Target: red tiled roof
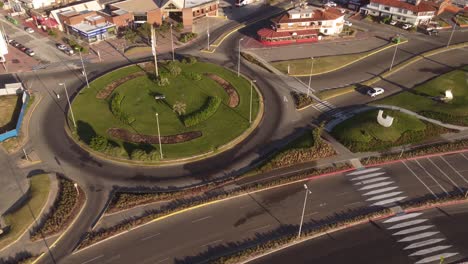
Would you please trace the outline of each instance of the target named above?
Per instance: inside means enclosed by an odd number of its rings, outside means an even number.
[[[290,19],[288,13],[285,13],[272,19],[273,22],[280,23],[289,23],[302,22],[319,21],[334,20],[343,16],[339,10],[335,9],[331,10],[332,9],[324,10],[317,9],[313,11],[312,15],[313,16],[308,18]]]
[[[286,37],[293,36],[293,33],[296,33],[297,36],[308,35],[318,35],[318,31],[316,30],[303,30],[295,31],[281,32],[277,32],[269,28],[263,28],[257,31],[257,35],[261,37],[268,38]]]
[[[423,12],[436,11],[437,9],[432,5],[428,2],[423,1],[418,4],[419,5],[414,5],[403,1],[395,0],[371,0],[372,3],[376,3],[388,6],[400,8],[410,10],[414,12]]]

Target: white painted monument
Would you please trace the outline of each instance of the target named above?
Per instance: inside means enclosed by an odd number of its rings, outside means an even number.
[[[379,110],[377,118],[378,123],[384,127],[390,127],[393,123],[394,117],[392,117],[388,115],[384,118],[383,115],[383,110]]]

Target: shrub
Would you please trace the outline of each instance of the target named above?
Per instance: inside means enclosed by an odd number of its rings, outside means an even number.
[[[110,109],[113,115],[118,119],[125,124],[129,125],[135,120],[131,118],[130,117],[130,116],[121,109],[121,104],[124,98],[125,97],[121,95],[117,92],[115,92],[111,100],[110,107]]]
[[[190,79],[196,81],[198,81],[202,79],[202,75],[198,73],[192,72],[191,72],[188,74]]]
[[[53,29],[48,29],[47,32],[49,36],[56,38],[57,36],[57,32]]]
[[[189,64],[193,64],[197,63],[197,61],[196,57],[191,56],[189,57],[188,58],[188,62]]]
[[[176,32],[180,32],[182,31],[184,27],[182,22],[178,22],[174,28]]]
[[[311,97],[303,93],[300,93],[293,91],[291,94],[295,103],[296,109],[300,109],[312,104],[314,101],[315,100]]]
[[[170,84],[169,78],[165,75],[161,74],[160,75],[157,80],[157,82],[158,86],[162,87],[167,86]]]
[[[139,160],[146,161],[147,159],[147,154],[144,150],[138,149],[137,149],[133,151],[132,150],[130,158],[133,160]]]
[[[179,75],[182,71],[183,70],[179,67],[177,62],[170,62],[167,67],[168,67],[168,69],[171,75],[174,76],[174,77]]]
[[[99,135],[95,135],[91,140],[89,145],[93,150],[100,151],[100,152],[104,151],[108,148],[109,144],[107,139],[104,137]]]
[[[196,33],[188,32],[190,33],[185,33],[180,36],[179,41],[182,41],[180,42],[186,43],[197,37],[197,34]]]
[[[185,116],[182,116],[181,118],[183,122],[186,127],[190,127],[202,122],[208,119],[216,112],[222,101],[221,98],[217,97],[208,97],[208,98],[202,107],[196,111],[189,114]]]

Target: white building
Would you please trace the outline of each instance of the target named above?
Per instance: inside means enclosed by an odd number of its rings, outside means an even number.
[[[26,8],[39,9],[45,8],[51,6],[56,3],[56,0],[21,0]]]
[[[0,30],[0,62],[5,62],[5,55],[8,54],[8,46],[4,35]]]
[[[437,9],[434,5],[429,2],[420,0],[412,1],[408,0],[407,2],[403,1],[395,0],[371,0],[369,4],[365,7],[361,7],[361,12],[366,15],[381,17],[389,17],[394,20],[415,25],[424,24],[428,23],[436,13]]]

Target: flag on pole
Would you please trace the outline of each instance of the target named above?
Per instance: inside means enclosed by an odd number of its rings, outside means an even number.
[[[7,54],[8,54],[8,45],[7,45],[5,37],[3,32],[1,30],[0,32],[0,56],[3,57]]]
[[[152,53],[154,57],[156,54],[156,36],[154,26],[151,26],[151,43]]]

